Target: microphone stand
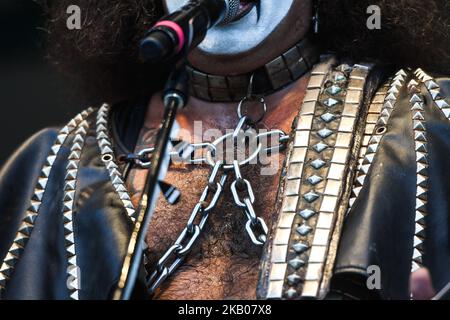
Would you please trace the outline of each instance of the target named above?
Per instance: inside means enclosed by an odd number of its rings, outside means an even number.
[[[152,165],[149,170],[146,181],[141,200],[136,211],[136,219],[129,243],[126,256],[123,263],[119,282],[113,296],[113,300],[126,300],[130,299],[139,270],[143,253],[143,246],[150,221],[152,216],[160,193],[159,182],[165,174],[165,167],[169,165],[168,150],[171,135],[176,116],[178,110],[186,105],[188,97],[186,65],[186,59],[182,59],[177,65],[171,74],[165,88],[164,95],[164,104],[165,108],[163,120],[161,127],[157,135],[155,150],[151,159]]]

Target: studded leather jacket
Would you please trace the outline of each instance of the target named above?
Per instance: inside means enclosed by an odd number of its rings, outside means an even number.
[[[422,266],[429,268],[436,290],[442,289],[450,280],[450,151],[450,78],[432,77],[422,70],[402,70],[392,73],[370,64],[340,64],[333,58],[326,58],[312,69],[308,90],[293,127],[288,154],[279,193],[279,220],[273,225],[261,262],[261,274],[257,294],[260,299],[322,299],[339,297],[389,299],[409,299],[408,281],[411,272]],[[2,299],[110,299],[118,281],[134,221],[134,208],[123,179],[124,167],[116,162],[117,156],[134,149],[146,108],[145,104],[135,102],[84,110],[62,128],[43,130],[32,137],[17,150],[0,173],[0,291]],[[146,298],[145,273],[143,267],[134,289],[134,298]],[[381,288],[370,289],[366,283],[373,266],[379,270]]]

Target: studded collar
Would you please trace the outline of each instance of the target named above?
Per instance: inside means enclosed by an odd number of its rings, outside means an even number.
[[[247,95],[249,88],[254,95],[263,96],[270,94],[290,84],[309,71],[318,60],[318,54],[315,48],[308,39],[304,39],[283,54],[270,61],[262,67],[252,72],[239,75],[222,76],[209,74],[204,73],[191,67],[188,67],[190,94],[200,99],[215,102],[238,102]],[[253,76],[252,88],[249,87],[250,80]]]

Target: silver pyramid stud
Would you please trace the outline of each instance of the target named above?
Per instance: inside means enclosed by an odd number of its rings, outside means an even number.
[[[387,118],[385,117],[380,117],[377,122],[376,125],[377,126],[383,126],[387,125]]]
[[[433,100],[438,100],[436,99],[440,98],[440,91],[438,90],[432,89],[434,90],[429,90],[431,97],[432,95]]]
[[[394,101],[398,98],[397,97],[395,94],[391,93],[387,95],[385,99],[386,100]]]
[[[357,198],[362,189],[362,186],[358,187],[356,187],[352,189],[352,193],[355,198]]]
[[[424,120],[424,118],[422,112],[418,111],[413,115],[413,120]]]
[[[298,233],[302,236],[307,236],[312,230],[313,229],[309,226],[305,224],[303,224],[296,229]]]
[[[367,148],[367,152],[370,153],[376,153],[376,152],[378,148],[378,144],[370,144]]]
[[[416,236],[414,236],[414,248],[417,248],[419,250],[423,250],[423,240]]]
[[[306,201],[310,203],[314,202],[315,201],[319,198],[319,195],[311,191],[307,193],[303,196]]]
[[[78,125],[78,122],[74,119],[73,119],[68,123],[68,127],[73,129],[74,128]]]
[[[436,105],[437,104],[440,109],[446,108],[450,106],[444,99],[439,99],[435,100]]]
[[[358,186],[363,186],[365,181],[366,175],[360,175],[356,180]]]
[[[84,139],[82,135],[78,134],[77,134],[74,139],[73,141],[74,143],[78,143],[82,144],[84,143]]]
[[[324,139],[328,137],[333,134],[333,131],[328,129],[329,128],[325,128],[323,129],[318,131],[318,135],[322,138]]]
[[[413,260],[417,263],[421,264],[422,262],[422,255],[420,251],[416,249],[414,249],[413,252]]]
[[[301,211],[300,210],[299,214],[303,219],[307,220],[309,219],[316,214],[316,212],[312,210],[308,209],[305,209]]]
[[[366,154],[363,161],[363,165],[370,164],[372,164],[373,160],[374,160],[375,154]]]
[[[426,153],[420,152],[416,152],[416,161],[423,164],[428,164],[427,155]]]
[[[48,181],[48,178],[39,178],[38,180],[37,187],[41,189],[45,189],[47,185]]]
[[[390,93],[394,93],[395,94],[399,93],[399,89],[395,86],[393,86],[386,92]]]
[[[333,85],[329,87],[325,90],[330,94],[333,95],[335,95],[339,94],[342,90],[343,89],[339,86],[337,85]]]
[[[424,238],[425,236],[425,230],[423,226],[419,224],[415,224],[415,234],[420,237]]]
[[[312,167],[317,170],[321,169],[326,163],[326,162],[321,159],[317,159],[313,161],[312,160],[311,165]]]
[[[44,165],[44,166],[41,172],[41,177],[46,178],[48,178],[50,176],[51,170],[52,168],[49,166]]]
[[[328,145],[324,143],[320,142],[319,143],[313,146],[313,148],[316,152],[320,153],[329,147],[328,146]]]
[[[70,294],[70,298],[73,300],[79,300],[79,297],[78,292],[76,289],[74,292]],[[77,283],[78,282],[77,280],[73,281]]]
[[[393,109],[394,107],[394,103],[391,101],[387,101],[385,102],[383,107],[387,109]]]
[[[417,185],[416,196],[420,199],[426,201],[427,199],[427,190],[422,187],[418,186]]]
[[[288,284],[289,283],[291,285],[296,285],[300,282],[301,278],[301,277],[296,274],[292,274],[287,277]]]
[[[422,99],[416,94],[414,94],[410,100],[411,103],[422,102]]]
[[[419,211],[416,211],[415,218],[415,222],[420,224],[423,225],[425,224],[425,217],[423,213]]]
[[[391,87],[396,86],[402,87],[403,85],[402,81],[398,80],[395,80],[391,85]]]
[[[101,152],[103,154],[113,154],[113,150],[108,146],[107,146],[103,148],[102,147]]]
[[[108,139],[108,137],[105,132],[100,132],[97,136],[97,138],[98,140],[103,139]]]
[[[425,83],[425,84],[428,90],[437,89],[439,88],[439,85],[435,82],[432,80],[430,80]]]
[[[316,185],[324,180],[323,179],[323,178],[319,176],[315,175],[314,175],[310,177],[306,180],[312,185]]]
[[[446,109],[441,109],[445,116],[445,117],[450,118],[450,108],[444,108]]]
[[[105,131],[106,133],[107,129],[103,124],[99,124],[97,127],[97,131]]]
[[[292,248],[297,254],[301,254],[307,251],[309,247],[308,246],[307,244],[300,242],[296,242],[292,247]]]
[[[38,202],[42,201],[45,191],[46,190],[36,189],[35,189],[32,199],[33,201],[37,201]]]
[[[382,117],[390,117],[391,113],[389,110],[391,109],[386,109],[386,108],[384,109],[383,110],[380,115]]]
[[[297,270],[305,265],[305,262],[303,260],[296,258],[297,259],[293,259],[289,261],[289,265],[296,270]]]
[[[419,199],[416,199],[416,208],[414,208],[418,211],[422,212],[426,212],[426,206],[425,202]]]
[[[61,134],[57,136],[57,141],[59,144],[63,144],[65,141],[67,137],[67,135],[65,134]]]
[[[335,99],[331,98],[329,98],[324,101],[323,102],[324,105],[328,107],[332,107],[339,103],[339,101]]]
[[[79,160],[80,158],[81,153],[78,151],[72,151],[70,154],[68,159],[71,160]]]
[[[422,103],[416,102],[411,109],[413,111],[422,111],[424,110],[423,105]]]
[[[413,129],[417,131],[425,131],[426,129],[422,121],[418,120],[414,120],[413,123]]]
[[[61,134],[65,134],[68,135],[70,132],[71,131],[67,125],[63,127],[60,131]]]
[[[75,119],[75,121],[79,122],[83,121],[83,116],[81,114],[77,114],[74,119]]]
[[[381,142],[381,136],[379,135],[374,135],[370,138],[369,143],[370,144],[377,144]]]
[[[46,165],[52,166],[54,163],[56,159],[56,156],[55,155],[51,155],[47,157],[46,161]]]
[[[415,132],[415,140],[417,141],[426,142],[427,140],[424,132],[422,131],[417,131],[419,132]]]
[[[412,264],[411,273],[413,273],[420,269],[421,268],[417,263],[413,261]]]
[[[415,151],[423,152],[427,152],[427,149],[425,143],[424,143],[420,141],[416,141],[415,144]]]
[[[408,83],[409,88],[411,86],[417,86],[418,84],[418,82],[413,79]]]
[[[368,164],[364,165],[361,165],[360,169],[362,173],[363,172],[364,174],[368,174],[368,170],[369,171],[371,166]]]
[[[403,69],[400,69],[396,74],[396,75],[407,76],[407,75]]]
[[[419,162],[418,164],[417,162],[417,174],[424,175],[428,175],[428,166],[425,164],[423,164]]]
[[[123,184],[124,182],[120,177],[116,176],[115,176],[113,180],[112,181],[112,182],[114,185],[119,184]]]
[[[427,177],[423,175],[419,174],[417,176],[417,185],[420,186],[425,187],[427,184]]]
[[[336,116],[330,113],[326,113],[322,115],[321,114],[321,118],[324,122],[328,123],[332,121],[336,118]]]
[[[291,299],[293,299],[297,297],[297,295],[298,295],[296,290],[292,288],[291,288],[286,291],[286,298]]]
[[[53,145],[51,148],[51,152],[52,150],[51,154],[55,155],[60,151],[61,147],[61,145],[57,144]]]
[[[41,203],[40,199],[39,201],[32,200],[30,204],[29,210],[34,213],[38,213],[40,208]]]

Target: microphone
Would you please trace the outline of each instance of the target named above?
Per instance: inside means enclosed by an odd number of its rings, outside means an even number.
[[[181,53],[186,53],[197,46],[205,37],[208,29],[220,23],[224,24],[233,20],[238,15],[240,4],[240,0],[191,0],[189,3],[177,11],[164,17],[149,30],[140,44],[140,55],[145,62],[155,63],[167,60]]]

